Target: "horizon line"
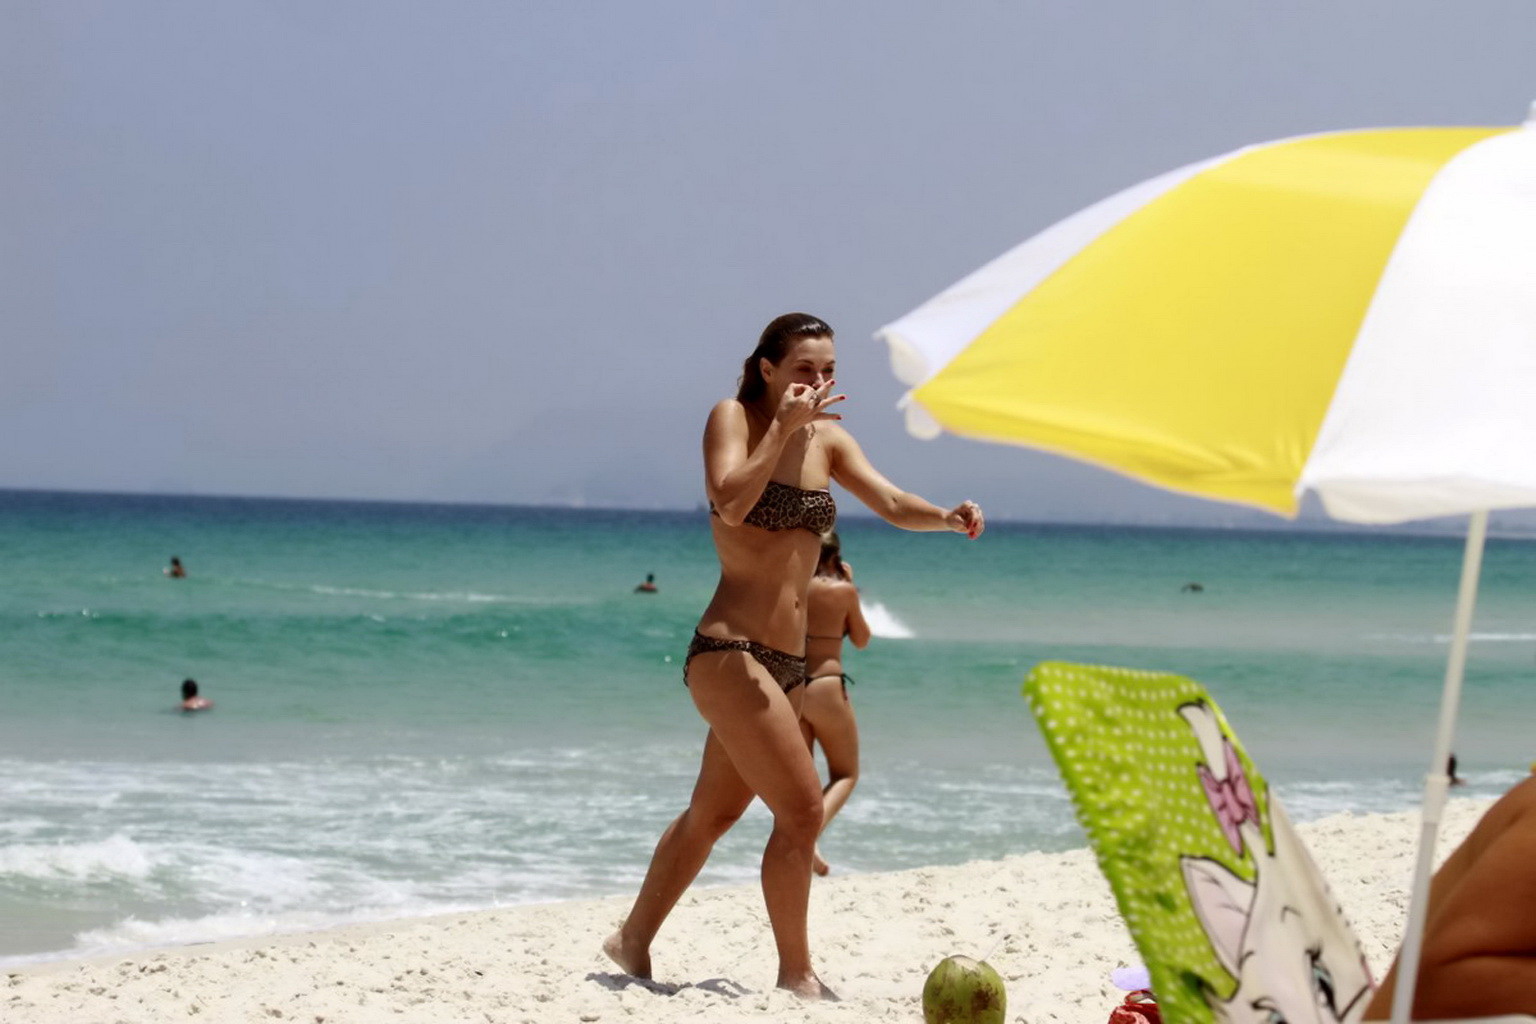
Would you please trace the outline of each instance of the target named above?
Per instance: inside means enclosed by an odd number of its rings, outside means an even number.
[[[338,504],[517,509],[672,514],[696,513],[705,510],[705,504],[633,506],[581,503],[553,503],[455,499],[430,499],[156,491],[109,490],[49,487],[23,487],[0,485],[0,493],[74,496]],[[1107,528],[1122,527],[1145,529],[1273,533],[1380,534],[1442,538],[1460,536],[1465,532],[1454,517],[1386,525],[1361,524],[1314,516],[1292,520],[1271,516],[1249,522],[1232,523],[1134,519],[1084,519],[991,517],[993,525]],[[1490,536],[1501,539],[1536,540],[1536,525],[1528,527],[1490,527]],[[844,519],[879,522],[881,518],[861,508],[858,512],[842,513]],[[1246,507],[1230,506],[1232,511],[1250,515],[1262,515]],[[1210,502],[1213,511],[1225,508],[1224,503]]]

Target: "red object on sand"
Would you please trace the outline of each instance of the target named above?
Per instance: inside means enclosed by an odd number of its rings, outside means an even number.
[[[1112,1010],[1107,1024],[1162,1024],[1160,1010],[1149,990],[1142,989],[1129,993],[1123,1004]]]

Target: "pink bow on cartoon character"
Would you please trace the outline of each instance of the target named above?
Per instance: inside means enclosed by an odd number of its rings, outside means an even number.
[[[1222,743],[1226,767],[1226,779],[1217,779],[1206,764],[1200,764],[1197,770],[1212,810],[1225,836],[1235,853],[1242,855],[1244,844],[1239,829],[1246,820],[1258,824],[1258,811],[1253,792],[1234,749],[1224,736]]]

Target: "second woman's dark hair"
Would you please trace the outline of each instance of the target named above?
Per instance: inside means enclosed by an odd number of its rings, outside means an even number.
[[[766,358],[775,366],[781,361],[795,340],[806,337],[833,337],[834,331],[821,319],[805,313],[788,313],[780,316],[771,321],[764,330],[756,347],[744,363],[736,400],[743,402],[755,401],[764,395],[766,387],[761,371],[760,360]]]
[[[824,569],[830,570],[827,574],[840,579],[846,576],[840,554],[840,541],[836,531],[829,531],[821,535],[821,546],[817,570],[818,574]]]

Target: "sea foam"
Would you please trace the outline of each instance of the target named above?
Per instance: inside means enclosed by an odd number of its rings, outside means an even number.
[[[861,601],[862,611],[874,637],[886,639],[911,639],[916,634],[880,601]]]

